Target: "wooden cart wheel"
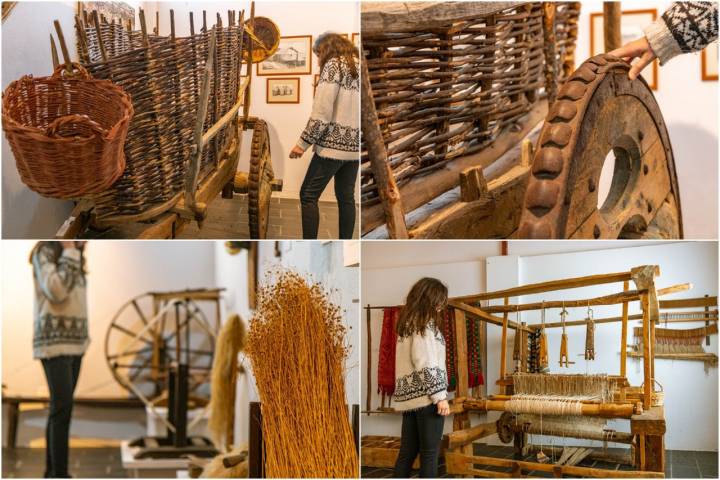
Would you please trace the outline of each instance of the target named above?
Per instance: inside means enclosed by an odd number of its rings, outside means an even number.
[[[145,398],[152,401],[162,395],[167,388],[168,370],[170,365],[177,360],[177,327],[180,326],[181,336],[180,342],[182,359],[189,360],[189,394],[196,398],[209,398],[209,385],[215,341],[213,330],[203,312],[194,301],[177,299],[153,305],[153,294],[147,293],[133,298],[122,306],[114,316],[105,336],[105,354],[107,363],[116,381],[133,396]],[[190,326],[188,352],[186,332],[186,325]]]
[[[263,239],[267,236],[270,202],[272,191],[272,182],[274,178],[267,125],[262,119],[255,119],[254,125],[251,150],[250,169],[248,184],[248,203],[250,235],[252,239]]]
[[[632,81],[627,78],[628,64],[607,54],[591,57],[577,69],[558,92],[557,100],[550,109],[541,133],[526,191],[518,234],[518,238],[682,238],[683,233],[678,185],[671,145],[660,110],[650,89],[643,79]],[[607,196],[599,202],[599,189],[601,173],[608,154],[614,155],[613,175]]]

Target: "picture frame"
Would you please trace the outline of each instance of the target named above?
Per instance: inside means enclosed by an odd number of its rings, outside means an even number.
[[[257,76],[264,76],[303,75],[308,75],[312,73],[312,41],[313,37],[310,35],[302,35],[300,36],[288,36],[280,37],[279,45],[275,53],[264,61],[257,64]]]
[[[716,41],[708,45],[701,53],[701,81],[718,81],[718,42]]]
[[[638,10],[625,10],[621,12],[621,44],[623,45],[644,35],[643,29],[649,25],[657,19],[657,9],[642,9]],[[603,13],[590,13],[590,56],[594,56],[599,54],[604,53],[604,38],[603,17]],[[652,90],[658,90],[658,80],[659,62],[656,58],[652,64],[644,69],[641,74]]]
[[[266,104],[296,104],[300,103],[300,77],[273,77],[266,79]]]

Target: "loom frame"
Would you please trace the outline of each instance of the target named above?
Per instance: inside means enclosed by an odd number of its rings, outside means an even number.
[[[448,304],[454,311],[457,370],[457,386],[451,408],[453,431],[444,437],[443,446],[447,473],[462,476],[476,476],[497,478],[526,476],[530,470],[550,472],[557,477],[564,475],[616,478],[664,478],[665,461],[664,440],[666,426],[663,405],[654,405],[654,329],[659,320],[660,308],[675,308],[696,304],[688,299],[661,301],[657,297],[691,289],[693,285],[686,283],[657,290],[654,279],[661,274],[657,265],[643,265],[626,271],[563,279],[525,285],[503,290],[450,298]],[[617,377],[626,378],[628,320],[641,320],[645,339],[643,353],[643,387],[632,387],[625,379],[614,401],[601,404],[589,402],[583,406],[583,415],[630,420],[631,461],[638,470],[626,471],[563,465],[557,465],[472,455],[472,442],[497,433],[498,423],[492,422],[470,425],[470,412],[504,411],[502,407],[513,391],[512,378],[507,369],[507,331],[512,329],[526,334],[540,325],[521,325],[508,319],[509,312],[546,309],[551,303],[510,305],[511,297],[572,289],[621,282],[623,291],[602,297],[563,302],[567,306],[604,305],[622,305],[622,316],[594,320],[598,323],[622,322],[622,331],[620,340],[621,364]],[[475,397],[468,388],[466,322],[475,320],[502,327],[498,393],[484,398]],[[366,436],[361,441],[361,466],[392,467],[399,445],[394,437]],[[378,410],[371,410],[369,391],[371,383],[371,338],[368,336],[368,395],[365,414],[400,413],[384,405]],[[527,442],[527,433],[515,433],[513,443],[518,453]],[[628,315],[628,304],[638,301],[643,314]],[[371,310],[385,307],[366,305],[368,331],[370,336]],[[501,299],[503,306],[480,306],[480,302]],[[476,468],[476,465],[510,468],[509,472]],[[566,322],[566,327],[585,325],[584,321]],[[560,328],[560,323],[546,323],[544,328]],[[527,359],[521,362],[521,370],[527,371]],[[699,303],[711,304],[712,298]],[[636,289],[629,289],[631,281]]]

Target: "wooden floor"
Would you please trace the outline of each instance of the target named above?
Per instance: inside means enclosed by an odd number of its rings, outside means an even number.
[[[198,230],[196,224],[189,225],[183,231],[178,238],[187,239],[249,239],[247,200],[247,195],[236,195],[232,200],[219,198],[210,203],[208,209],[208,217],[203,226],[202,230]],[[300,209],[299,199],[271,198],[270,216],[267,239],[302,239],[302,232]],[[337,205],[334,201],[320,202],[320,225],[318,239],[338,239],[338,212]],[[358,238],[359,226],[359,212],[355,227],[354,238]]]
[[[702,452],[671,450],[666,450],[666,468],[665,472],[666,478],[718,478],[718,452]],[[514,451],[511,447],[474,444],[474,455],[482,455],[500,458],[514,458]],[[361,471],[362,478],[392,478],[393,474],[392,469],[382,468],[363,467]],[[598,461],[586,460],[578,466],[612,469],[616,469],[617,465]],[[552,478],[552,473],[533,471],[528,475]],[[441,462],[439,476],[443,478],[454,478],[445,472],[445,466]],[[418,471],[413,471],[412,477],[418,477]],[[629,469],[629,466],[620,466],[621,470]],[[493,467],[482,467],[493,471]],[[527,457],[528,462],[534,460]]]

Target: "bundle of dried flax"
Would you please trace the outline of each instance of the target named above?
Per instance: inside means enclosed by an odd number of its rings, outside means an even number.
[[[311,284],[298,274],[291,272],[281,272],[274,283],[261,288],[258,295],[258,308],[250,323],[247,354],[251,361],[262,406],[262,424],[264,445],[265,473],[267,477],[302,478],[314,477],[327,478],[357,477],[359,473],[358,460],[346,404],[344,381],[344,367],[348,349],[344,342],[346,330],[342,323],[342,313],[339,307],[330,302],[327,294],[319,284]]]

